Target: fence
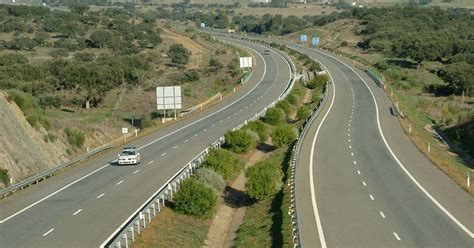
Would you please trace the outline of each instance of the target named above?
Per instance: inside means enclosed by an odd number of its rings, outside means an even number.
[[[96,148],[86,153],[67,162],[61,164],[55,167],[41,173],[28,178],[28,179],[12,185],[4,189],[0,190],[0,196],[3,198],[17,191],[17,190],[21,190],[29,186],[37,183],[43,180],[52,176],[60,170],[72,165],[73,164],[88,158],[93,155],[97,154],[108,149],[112,147],[111,143],[103,146]]]
[[[214,147],[220,147],[225,141],[224,137],[222,136],[190,161],[174,175],[128,218],[100,247],[124,247],[128,248],[131,243],[135,241],[136,235],[140,234],[142,230],[161,210],[166,204],[166,200],[172,199],[174,193],[178,190],[180,185],[183,181],[191,176],[204,160],[210,149]],[[234,131],[240,129],[249,122],[256,120],[265,115],[267,110],[286,97],[294,86],[295,70],[295,66],[293,62],[286,53],[279,51],[277,52],[286,60],[290,67],[291,73],[291,77],[285,90],[278,98],[262,110],[247,120],[231,129]]]

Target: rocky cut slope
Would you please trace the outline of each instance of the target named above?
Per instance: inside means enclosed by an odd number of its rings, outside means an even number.
[[[0,181],[0,189],[11,183],[15,183],[32,175],[48,169],[59,163],[66,161],[66,146],[59,140],[52,142],[47,142],[43,139],[47,133],[43,128],[36,130],[29,124],[22,112],[13,101],[8,101],[5,93],[0,90],[0,170],[6,171],[7,177]]]

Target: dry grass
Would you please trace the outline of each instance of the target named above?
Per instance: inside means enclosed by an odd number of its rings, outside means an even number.
[[[236,9],[234,14],[241,15],[257,15],[261,16],[267,14],[275,15],[279,14],[283,16],[287,16],[292,15],[300,17],[307,15],[311,16],[314,15],[318,15],[329,14],[333,12],[338,10],[329,6],[324,6],[312,4],[308,4],[304,5],[300,4],[289,4],[289,8],[252,8],[248,7]]]
[[[196,69],[200,67],[206,66],[211,56],[210,52],[198,43],[194,41],[190,38],[169,30],[163,29],[161,36],[165,44],[182,44],[187,50],[191,51],[191,55],[190,60],[187,66],[190,69]]]
[[[178,214],[168,208],[164,208],[157,216],[147,227],[134,243],[130,246],[134,248],[159,247],[201,247],[204,243],[210,224],[210,220],[202,220],[184,215]]]

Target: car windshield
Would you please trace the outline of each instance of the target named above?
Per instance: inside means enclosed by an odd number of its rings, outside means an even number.
[[[136,151],[134,150],[125,150],[123,151],[122,151],[121,155],[124,156],[136,155]]]

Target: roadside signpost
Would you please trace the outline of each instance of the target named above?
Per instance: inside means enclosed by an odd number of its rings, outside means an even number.
[[[239,58],[240,62],[240,68],[252,68],[252,57],[241,57]]]
[[[320,40],[319,37],[312,37],[312,45],[315,45],[316,46],[320,44]]]
[[[300,40],[302,43],[306,43],[307,41],[307,36],[305,33],[304,35],[300,35]]]
[[[205,28],[206,26],[206,24],[204,23],[200,23],[200,28]]]
[[[163,87],[156,87],[157,106],[157,110],[163,110],[163,120],[167,119],[166,118],[166,110],[174,110],[174,118],[175,120],[177,115],[175,110],[183,108],[182,107],[181,90],[181,86],[167,86]]]
[[[126,137],[128,133],[128,128],[127,127],[123,127],[122,130],[122,134],[124,134],[124,142],[126,142]]]

